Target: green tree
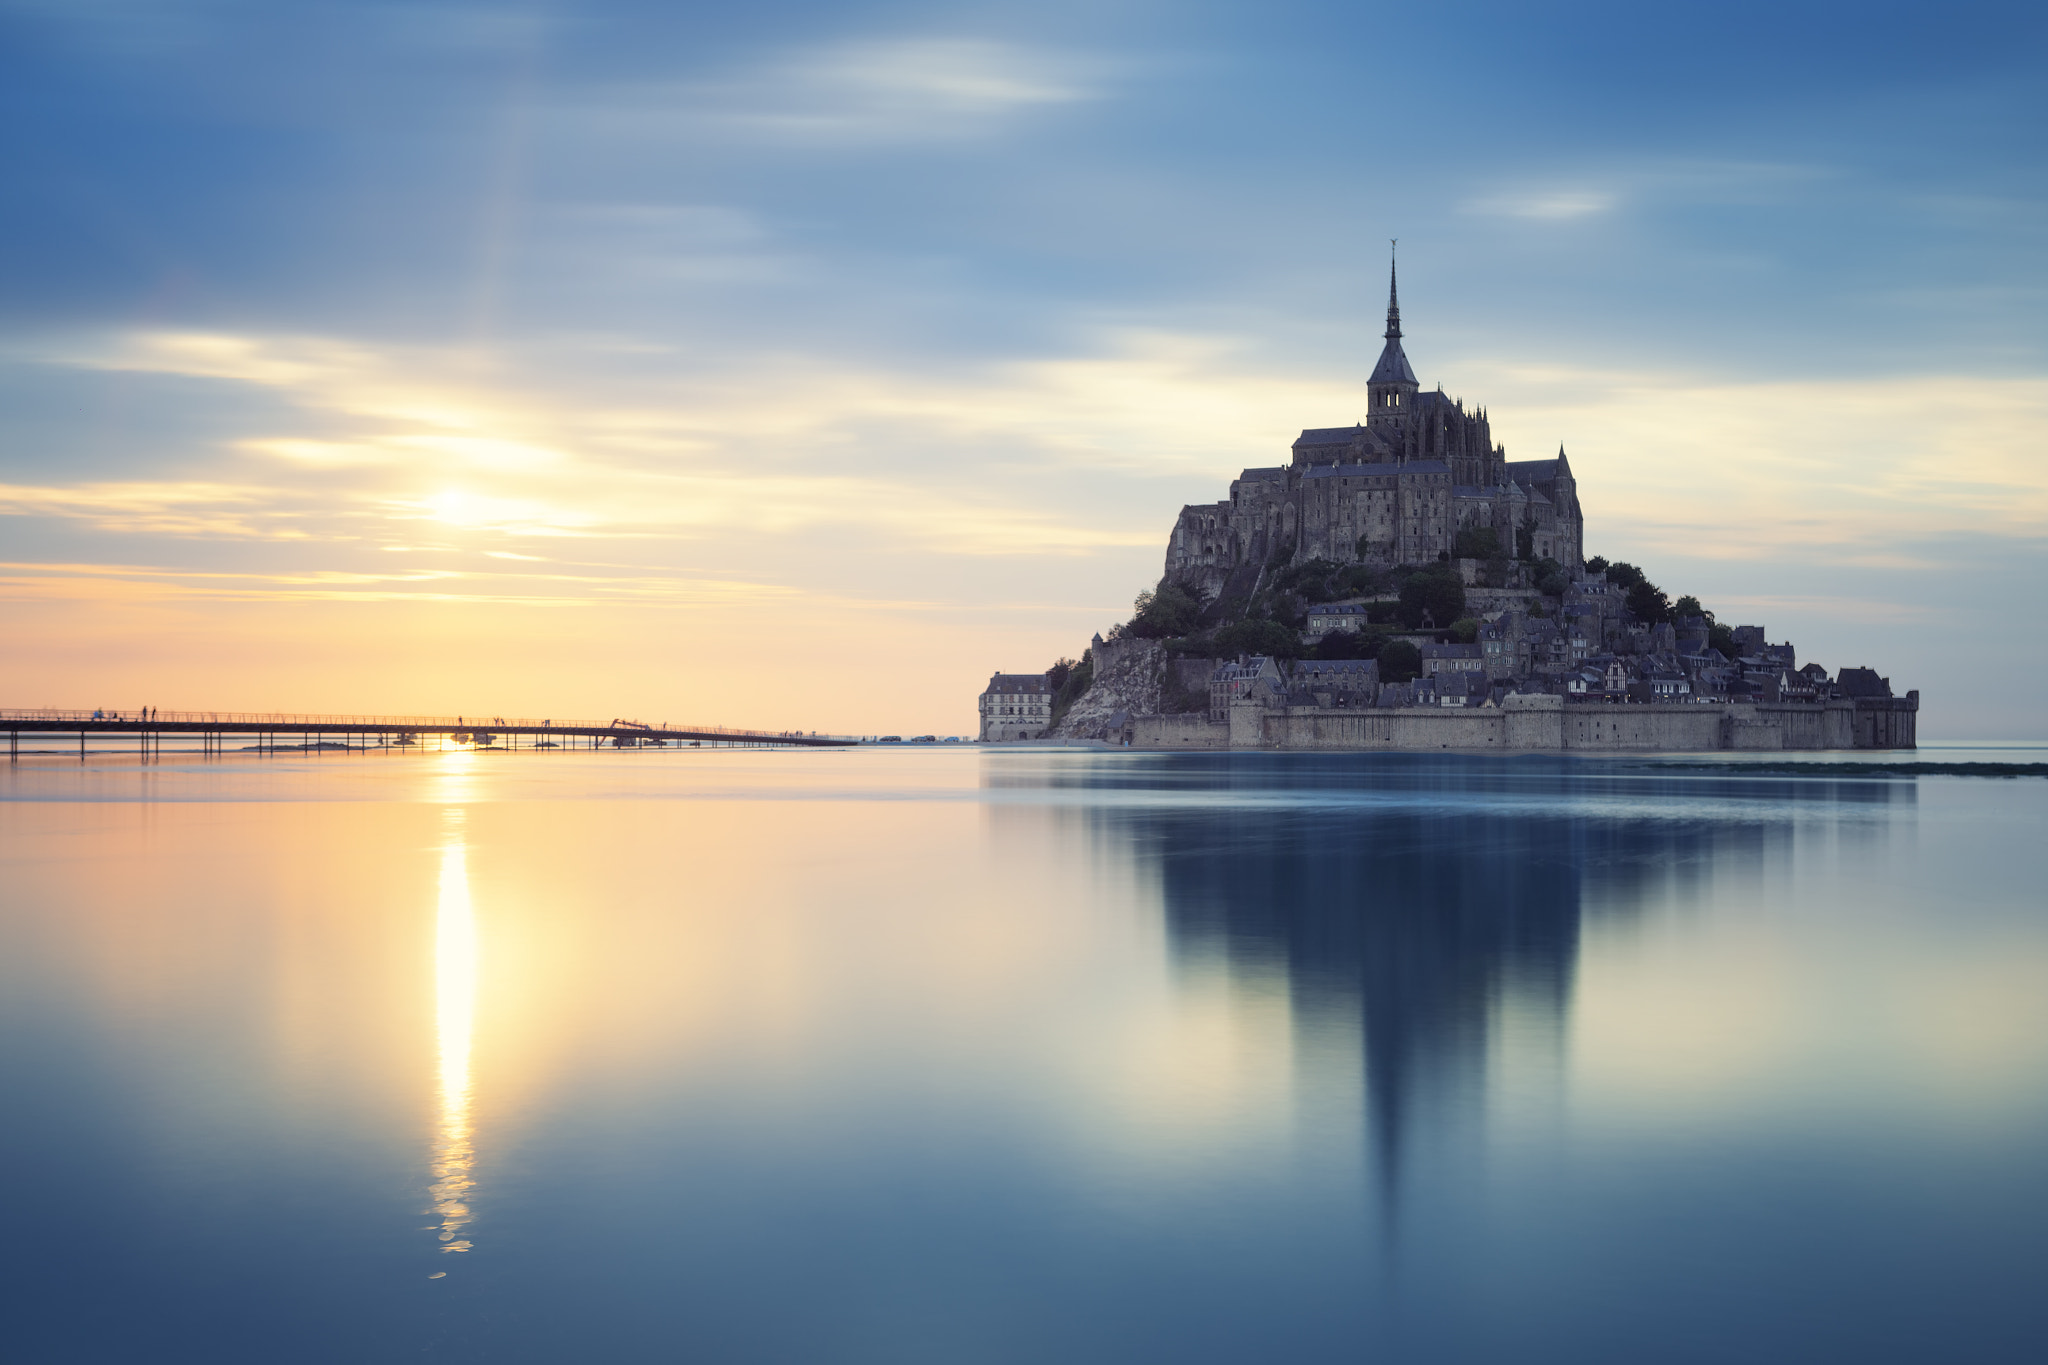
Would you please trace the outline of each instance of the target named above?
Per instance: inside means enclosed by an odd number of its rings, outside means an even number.
[[[1427,624],[1436,628],[1445,627],[1465,615],[1466,600],[1463,583],[1455,570],[1445,566],[1433,566],[1408,577],[1399,591],[1403,622],[1411,628],[1419,628]]]
[[[1372,657],[1366,651],[1366,640],[1359,632],[1347,629],[1331,631],[1325,634],[1315,647],[1314,657],[1323,660],[1351,660]]]
[[[1667,622],[1671,616],[1671,608],[1665,593],[1655,585],[1643,578],[1627,590],[1626,606],[1639,620],[1652,624]]]
[[[1299,630],[1306,625],[1307,604],[1300,595],[1291,591],[1274,594],[1269,606],[1270,617],[1291,629]]]
[[[1588,574],[1596,576],[1608,571],[1610,564],[1604,557],[1596,556],[1585,562],[1585,569]]]
[[[1724,658],[1733,661],[1738,655],[1738,648],[1734,640],[1732,628],[1718,623],[1709,625],[1708,647],[1722,654]]]
[[[1288,568],[1274,575],[1267,586],[1270,593],[1289,592],[1308,603],[1325,602],[1341,595],[1347,590],[1348,574],[1346,567],[1328,559],[1316,558]]]
[[[1544,558],[1536,563],[1536,588],[1547,596],[1562,597],[1570,587],[1570,576],[1555,559]]]
[[[1606,567],[1608,581],[1612,584],[1626,590],[1646,581],[1646,576],[1642,570],[1626,562],[1616,561]]]
[[[1420,675],[1422,664],[1420,650],[1413,642],[1402,639],[1395,639],[1387,642],[1378,654],[1379,668],[1381,679],[1387,682],[1405,682],[1411,680]]]
[[[1228,658],[1241,654],[1297,658],[1301,651],[1299,637],[1294,631],[1275,621],[1260,619],[1248,619],[1226,625],[1215,633],[1215,645],[1218,655]]]
[[[1067,670],[1054,685],[1054,693],[1049,725],[1057,725],[1080,697],[1092,686],[1094,671],[1092,651],[1084,651],[1084,656],[1078,663],[1065,659],[1058,661],[1048,675],[1059,670],[1064,664]]]
[[[1337,584],[1343,595],[1363,595],[1376,592],[1382,584],[1382,575],[1369,565],[1360,564],[1347,567],[1338,577]]]
[[[1498,535],[1491,526],[1461,529],[1455,536],[1453,555],[1458,558],[1490,559],[1502,554],[1502,549]]]
[[[1706,611],[1696,596],[1688,594],[1677,599],[1671,606],[1672,615],[1676,620],[1688,617],[1701,617],[1711,622],[1712,614]]]
[[[1458,644],[1471,644],[1476,642],[1478,632],[1482,623],[1478,618],[1466,617],[1452,623],[1448,632]]]
[[[1194,628],[1201,611],[1201,603],[1183,587],[1169,579],[1163,578],[1154,590],[1140,593],[1134,601],[1134,616],[1117,633],[1139,638],[1156,639],[1184,635]]]

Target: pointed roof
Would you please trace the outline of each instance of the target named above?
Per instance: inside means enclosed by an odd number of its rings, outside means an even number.
[[[1397,265],[1390,261],[1390,292],[1387,316],[1386,344],[1369,380],[1369,384],[1405,384],[1419,387],[1419,383],[1402,348],[1397,283]]]

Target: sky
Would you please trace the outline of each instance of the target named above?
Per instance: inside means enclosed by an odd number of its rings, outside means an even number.
[[[1512,459],[1569,451],[1587,516],[1587,545],[1828,666],[1868,665],[1923,694],[1922,738],[2048,738],[2048,655],[2038,602],[2048,563],[2048,12],[2037,6],[1241,3],[299,3],[295,0],[0,0],[0,705],[633,718],[858,733],[971,733],[986,677],[1075,656],[1157,579],[1178,508],[1223,497],[1240,468],[1281,463],[1300,429],[1358,421],[1383,323],[1389,238],[1399,238],[1405,347],[1423,382],[1485,406]]]

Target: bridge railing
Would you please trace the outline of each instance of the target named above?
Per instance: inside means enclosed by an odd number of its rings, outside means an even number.
[[[146,717],[141,709],[0,708],[0,729],[10,720],[40,724],[91,723],[275,725],[303,728],[320,726],[381,728],[395,731],[413,728],[450,729],[552,729],[613,730],[646,734],[681,733],[712,734],[740,739],[786,739],[790,738],[857,739],[800,730],[774,731],[724,726],[642,721],[617,717],[606,721],[554,717],[540,718],[471,715],[362,715],[291,713],[252,713],[217,711],[151,711]]]

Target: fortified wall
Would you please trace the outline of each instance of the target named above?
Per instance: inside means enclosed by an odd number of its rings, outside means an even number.
[[[1252,700],[1231,705],[1227,722],[1215,722],[1204,714],[1136,717],[1132,724],[1132,748],[1167,750],[1238,749],[1291,750],[1649,751],[1905,749],[1915,747],[1918,691],[1901,698],[1844,699],[1824,703],[1619,705],[1573,704],[1556,695],[1509,695],[1498,707],[1361,709],[1349,713],[1321,708],[1271,708]]]

